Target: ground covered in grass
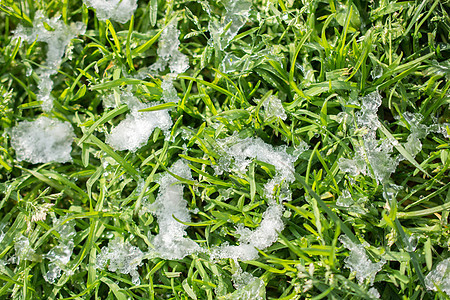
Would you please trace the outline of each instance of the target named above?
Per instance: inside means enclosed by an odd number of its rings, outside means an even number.
[[[304,0],[300,1],[248,0],[205,1],[67,0],[61,1],[1,0],[0,11],[0,298],[22,299],[360,299],[445,299],[450,297],[450,200],[449,165],[450,10],[448,1],[345,0]]]

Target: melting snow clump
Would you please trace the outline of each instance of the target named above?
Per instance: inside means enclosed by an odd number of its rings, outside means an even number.
[[[35,253],[35,252],[31,247],[30,242],[28,238],[20,234],[20,235],[16,236],[14,240],[15,242],[14,246],[15,252],[15,256],[12,256],[9,260],[9,262],[13,263],[18,264],[23,260],[32,260]]]
[[[450,297],[450,258],[447,258],[439,263],[434,270],[428,273],[428,274],[425,278],[425,284],[428,290],[437,291],[439,287],[439,289],[444,292]]]
[[[211,42],[221,50],[223,51],[227,47],[231,40],[235,37],[242,26],[246,23],[249,16],[252,3],[247,0],[227,0],[223,1],[226,11],[220,22],[211,20],[209,24],[209,29],[211,36]],[[225,30],[230,23],[231,21],[231,24],[227,30]]]
[[[16,156],[19,161],[24,160],[33,163],[59,162],[64,163],[72,160],[70,154],[72,147],[72,143],[75,136],[73,129],[70,123],[44,117],[41,117],[34,121],[25,121],[21,122],[12,129],[11,140],[11,144],[16,152]]]
[[[266,101],[264,101],[263,105],[265,116],[268,119],[272,117],[278,117],[282,120],[286,120],[287,116],[285,112],[285,110],[282,104],[280,99],[272,95],[271,94]]]
[[[91,7],[96,10],[97,18],[104,21],[108,19],[121,23],[125,23],[129,21],[137,7],[137,0],[83,0],[86,6]]]
[[[227,244],[222,245],[213,249],[210,256],[214,259],[230,258],[235,260],[239,259],[245,261],[257,259],[259,255],[257,249],[264,250],[278,240],[278,233],[284,229],[284,224],[282,220],[283,206],[274,204],[269,206],[262,216],[262,220],[259,226],[256,230],[252,231],[248,228],[238,227],[236,233],[240,235],[239,241],[241,245],[231,246]]]
[[[338,239],[344,246],[346,248],[350,250],[349,256],[344,260],[346,267],[356,274],[359,284],[363,284],[366,279],[370,279],[369,280],[372,285],[375,278],[376,273],[380,271],[385,263],[384,259],[377,263],[372,263],[366,253],[365,249],[363,245],[358,245],[354,243],[346,236],[342,236]]]
[[[142,263],[143,258],[145,254],[137,247],[133,246],[128,242],[123,242],[118,236],[114,240],[110,240],[108,246],[101,249],[101,253],[97,257],[97,268],[103,268],[108,264],[108,270],[112,272],[118,272],[124,274],[129,274],[132,278],[132,283],[136,285],[140,285],[140,281],[139,274],[137,269]]]
[[[53,87],[53,82],[50,76],[55,75],[57,72],[67,47],[75,36],[79,34],[84,34],[85,30],[85,26],[82,22],[78,22],[67,25],[60,19],[60,16],[56,16],[50,19],[44,16],[43,11],[38,11],[34,19],[32,28],[24,27],[20,24],[15,31],[15,38],[20,38],[28,42],[38,41],[47,43],[47,59],[44,66],[37,71],[39,78],[37,99],[43,102],[42,107],[44,111],[50,111],[53,106],[53,98],[50,93]],[[52,28],[49,31],[48,27]]]
[[[348,190],[343,190],[341,195],[337,198],[336,205],[347,209],[351,212],[357,213],[359,214],[363,214],[367,212],[364,207],[364,203],[368,201],[367,197],[359,197],[357,201],[355,201],[351,194]]]
[[[223,299],[238,300],[261,300],[266,299],[266,293],[264,281],[259,278],[253,276],[249,273],[238,270],[232,277],[236,291],[223,297]]]
[[[120,122],[117,126],[112,129],[110,134],[106,137],[106,142],[116,150],[129,150],[134,152],[147,143],[150,136],[155,128],[159,128],[164,131],[170,130],[172,124],[172,120],[167,110],[162,110],[143,112],[138,111],[152,106],[138,102],[140,101],[130,93],[122,93],[121,97],[123,102],[126,102],[131,111],[124,120]]]
[[[48,272],[44,274],[44,278],[47,282],[52,283],[61,276],[61,272],[64,271],[70,274],[71,270],[67,266],[70,260],[74,247],[74,243],[73,239],[76,234],[73,221],[69,221],[58,227],[57,231],[60,236],[59,240],[59,244],[49,251],[45,256],[50,262],[48,268],[49,268]],[[63,220],[61,219],[53,219],[54,226],[61,224]]]
[[[172,260],[177,259],[181,259],[190,254],[203,251],[198,244],[186,236],[185,229],[188,227],[175,219],[177,219],[183,222],[191,222],[189,210],[187,208],[187,202],[183,197],[183,185],[177,184],[179,180],[166,172],[158,181],[160,186],[158,195],[155,201],[147,206],[146,209],[154,214],[157,218],[159,226],[159,234],[150,239],[155,248],[149,251],[153,256]],[[183,178],[192,180],[190,169],[184,161],[179,160],[173,164],[169,170],[173,173]]]
[[[368,290],[368,294],[373,298],[375,299],[379,299],[380,297],[380,295],[377,289],[373,287]]]
[[[173,84],[174,77],[172,76],[166,76],[162,82],[161,87],[163,91],[162,94],[161,100],[167,103],[167,102],[171,102],[178,103],[180,99],[177,94],[177,92]]]

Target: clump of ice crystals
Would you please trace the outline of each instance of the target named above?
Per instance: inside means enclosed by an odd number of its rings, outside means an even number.
[[[28,42],[38,41],[47,43],[47,59],[44,66],[38,69],[37,72],[39,78],[37,99],[43,102],[42,107],[44,111],[50,111],[53,107],[53,97],[50,95],[53,87],[53,82],[50,76],[55,75],[58,70],[67,47],[75,36],[79,34],[84,34],[85,30],[85,25],[81,22],[71,23],[70,26],[65,24],[60,18],[60,16],[56,16],[50,19],[46,17],[42,11],[37,11],[34,19],[32,28],[23,27],[20,23],[14,33],[16,38],[20,38]]]
[[[159,192],[155,201],[148,205],[146,209],[154,214],[157,218],[159,226],[159,234],[150,239],[155,249],[150,251],[150,255],[166,259],[181,259],[190,254],[203,251],[198,244],[186,236],[186,230],[187,226],[176,220],[177,219],[183,222],[191,222],[189,210],[187,208],[187,202],[183,197],[183,186],[179,184],[179,181],[169,173],[165,173],[158,181],[159,185]],[[183,178],[192,180],[190,169],[183,160],[179,160],[173,164],[169,170],[173,173]]]
[[[429,272],[425,278],[425,284],[428,290],[437,291],[438,289],[444,292],[450,297],[450,258],[447,258],[439,263],[433,270]]]
[[[245,0],[226,0],[222,1],[227,12],[221,17],[223,18],[219,21],[213,18],[212,17],[208,27],[211,35],[210,42],[219,49],[223,51],[228,46],[230,42],[237,34],[240,29],[247,21],[250,14],[251,5],[252,5],[251,1]],[[226,28],[229,26],[228,30]]]
[[[379,299],[380,297],[380,295],[378,291],[375,287],[373,287],[368,290],[368,294],[374,299]]]
[[[350,269],[353,272],[355,272],[356,277],[358,280],[359,284],[363,284],[364,281],[368,279],[370,281],[370,285],[372,285],[374,281],[376,273],[378,273],[386,262],[382,260],[374,264],[369,258],[366,253],[364,246],[353,243],[346,235],[340,235],[339,240],[344,246],[346,248],[350,250],[349,256],[344,260],[346,267]]]
[[[225,244],[212,249],[211,256],[214,259],[230,258],[235,260],[239,259],[245,261],[252,260],[258,258],[258,253],[257,249],[264,250],[278,240],[278,233],[284,229],[284,224],[282,220],[283,206],[274,204],[269,206],[267,210],[263,213],[262,220],[259,226],[256,230],[252,231],[248,228],[238,227],[236,233],[240,236],[239,241],[240,245],[232,246]]]
[[[74,247],[74,243],[73,238],[75,237],[76,233],[74,226],[75,225],[73,221],[66,222],[62,224],[64,220],[62,219],[54,219],[53,222],[54,226],[59,226],[57,230],[59,234],[59,243],[47,253],[44,257],[50,261],[48,268],[49,268],[48,272],[44,274],[44,278],[47,282],[52,283],[61,276],[61,271],[71,272],[67,266],[70,260]]]
[[[189,67],[189,61],[188,57],[179,51],[180,42],[179,39],[180,32],[177,28],[177,20],[172,20],[163,31],[159,39],[158,47],[157,51],[158,57],[157,61],[152,65],[142,71],[151,73],[154,71],[163,71],[166,67],[168,65],[171,73],[175,75],[185,72]]]
[[[266,294],[264,281],[259,278],[252,276],[250,273],[239,271],[235,273],[232,277],[236,291],[223,297],[223,299],[238,300],[261,300],[266,299],[265,293]]]
[[[153,106],[140,103],[140,101],[129,92],[124,92],[121,96],[122,102],[126,103],[131,110],[127,117],[111,130],[110,134],[107,135],[106,142],[116,150],[128,150],[134,152],[147,143],[150,136],[155,128],[159,128],[164,131],[166,131],[170,129],[172,125],[172,120],[167,110],[162,110],[143,112],[139,112],[139,110]]]
[[[266,183],[265,188],[266,195],[270,202],[274,202],[274,187],[282,184],[287,185],[295,180],[294,173],[294,164],[300,154],[307,149],[307,146],[301,145],[295,155],[291,155],[286,152],[286,146],[282,146],[274,148],[272,145],[267,144],[259,138],[250,138],[240,139],[237,135],[233,135],[223,139],[217,140],[218,145],[225,155],[219,162],[223,169],[227,169],[230,164],[232,159],[234,159],[234,168],[231,170],[240,173],[245,173],[252,159],[256,159],[262,162],[270,164],[274,166],[276,170],[276,174],[273,179]],[[289,193],[281,200],[290,200]]]
[[[378,92],[373,92],[362,98],[361,99],[362,104],[361,105],[361,111],[356,113],[356,120],[359,127],[364,127],[368,129],[370,134],[374,134],[376,130],[380,125],[377,114],[378,109],[381,105],[382,101],[381,97]]]
[[[180,99],[174,86],[173,87],[174,76],[166,76],[162,82],[161,87],[163,91],[162,94],[161,100],[167,103],[167,102],[171,102],[178,103]]]
[[[96,10],[97,18],[104,21],[108,19],[121,23],[125,23],[129,21],[137,7],[137,0],[83,0],[86,6],[91,7]]]
[[[17,236],[16,236],[14,240],[15,241],[14,248],[15,252],[15,256],[12,257],[8,260],[13,263],[18,264],[23,260],[32,260],[35,253],[35,252],[31,247],[29,239],[25,236],[21,234]]]
[[[282,120],[286,120],[287,116],[284,108],[282,104],[280,99],[278,97],[271,95],[264,101],[263,105],[265,117],[267,119],[269,119],[273,117],[277,117],[281,119]]]
[[[11,144],[16,152],[16,156],[19,161],[24,160],[33,163],[59,162],[64,163],[72,160],[70,154],[72,147],[72,143],[75,136],[73,129],[70,123],[44,117],[41,117],[34,121],[25,121],[21,122],[12,129],[11,136]]]
[[[132,278],[132,283],[136,285],[140,285],[140,281],[139,274],[137,269],[142,263],[143,258],[145,254],[137,247],[133,246],[128,242],[124,242],[121,238],[117,237],[113,240],[110,240],[107,247],[103,247],[97,257],[97,268],[105,268],[105,266],[108,266],[108,270],[112,272],[118,272],[124,274],[129,274]]]
[[[364,207],[364,203],[368,201],[367,197],[359,197],[357,201],[352,197],[351,193],[347,190],[343,190],[341,195],[337,198],[336,205],[347,209],[352,212],[360,214],[363,214],[367,212]]]
[[[241,58],[232,53],[226,53],[224,57],[220,66],[220,70],[225,73],[242,72],[246,72],[260,65],[268,60],[278,61],[282,65],[282,61],[280,56],[275,54],[270,50],[263,50],[253,54],[244,54]]]

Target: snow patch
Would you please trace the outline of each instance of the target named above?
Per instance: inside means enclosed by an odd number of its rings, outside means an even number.
[[[11,138],[11,144],[16,152],[17,160],[21,161],[24,160],[33,163],[59,162],[64,163],[72,160],[70,154],[72,147],[72,143],[75,136],[72,126],[68,122],[64,122],[46,117],[41,117],[34,121],[25,121],[21,122],[12,129]]]
[[[129,21],[137,7],[137,0],[83,0],[86,6],[90,7],[96,10],[97,18],[100,20],[104,21],[108,19],[111,20],[116,21],[123,24]]]
[[[435,291],[440,290],[444,292],[450,297],[450,258],[447,258],[439,263],[433,270],[429,272],[425,278],[425,284],[428,290]]]

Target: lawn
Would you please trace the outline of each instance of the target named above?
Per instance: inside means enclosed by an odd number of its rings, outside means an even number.
[[[209,0],[41,0],[0,0],[0,299],[448,299],[450,295],[450,109],[450,2],[446,0],[401,1],[393,0]]]

